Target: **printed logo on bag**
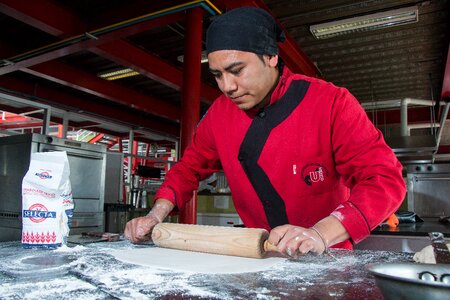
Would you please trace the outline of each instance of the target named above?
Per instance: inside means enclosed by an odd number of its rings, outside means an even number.
[[[71,198],[72,197],[72,193],[71,192],[69,193],[64,193],[60,194],[60,197],[65,199],[70,197]]]
[[[72,194],[71,192],[69,193],[64,193],[60,194],[60,198],[64,199],[63,200],[62,203],[65,204],[71,204],[73,201]]]
[[[304,181],[308,186],[322,182],[324,182],[328,176],[328,171],[322,164],[318,163],[311,163],[304,166],[301,173]]]
[[[56,212],[54,211],[48,211],[48,209],[43,205],[39,203],[38,203],[31,205],[28,210],[23,210],[23,218],[29,218],[31,222],[38,223],[45,221],[48,218],[56,218]]]
[[[26,231],[22,233],[22,243],[29,243],[34,244],[32,243],[38,244],[51,243],[55,243],[57,239],[57,237],[54,231],[51,234],[48,230],[46,234],[43,232],[40,233],[38,232],[35,233]]]
[[[24,196],[25,195],[39,195],[48,198],[54,198],[57,196],[53,193],[49,193],[38,189],[28,188],[23,188],[22,192]]]
[[[35,173],[35,176],[39,176],[38,177],[43,180],[47,179],[51,179],[53,177],[47,172],[42,172],[38,173]]]

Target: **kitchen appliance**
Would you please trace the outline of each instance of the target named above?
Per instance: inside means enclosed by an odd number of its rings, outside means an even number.
[[[450,215],[450,164],[445,164],[415,164],[407,166],[407,175],[408,185],[407,183],[408,192],[407,196],[408,210],[414,212],[422,218],[438,218],[442,216]]]
[[[106,161],[106,146],[96,145],[39,134],[25,134],[4,137],[0,138],[0,241],[20,240],[22,224],[21,220],[22,200],[21,192],[22,180],[29,167],[31,152],[66,151],[68,157],[70,169],[70,179],[75,207],[71,227],[70,234],[78,234],[85,231],[104,231],[103,214],[105,189]]]
[[[434,265],[430,264],[396,263],[392,264],[386,263],[386,264],[371,265],[368,269],[371,274],[375,276],[376,284],[380,289],[385,299],[409,299],[413,300],[432,299],[438,300],[443,299],[450,299],[450,266],[441,264]]]

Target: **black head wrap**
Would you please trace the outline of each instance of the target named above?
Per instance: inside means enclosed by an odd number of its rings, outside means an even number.
[[[277,42],[281,42],[285,40],[285,36],[282,30],[271,15],[263,9],[254,7],[239,7],[215,18],[209,27],[206,34],[206,50],[208,54],[215,51],[222,50],[236,50],[250,52],[263,55],[265,54],[274,55],[278,54],[278,49]]]

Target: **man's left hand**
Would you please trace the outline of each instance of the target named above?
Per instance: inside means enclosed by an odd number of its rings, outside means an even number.
[[[268,241],[277,247],[279,252],[284,253],[292,257],[296,257],[300,254],[305,254],[309,252],[320,254],[324,252],[327,247],[322,239],[316,231],[312,229],[291,225],[290,224],[279,226],[271,230]]]

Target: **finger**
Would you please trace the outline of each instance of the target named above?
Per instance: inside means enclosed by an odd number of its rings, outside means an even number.
[[[293,249],[297,249],[302,240],[306,238],[302,235],[304,229],[305,228],[292,226],[285,234],[282,239],[279,243],[278,246],[281,251],[283,251],[289,247],[289,248]]]
[[[320,255],[321,254],[325,251],[325,246],[320,238],[311,234],[311,231],[305,231],[304,234],[308,238],[303,241],[299,247],[299,252],[304,253],[313,252]]]
[[[283,225],[276,227],[270,231],[270,234],[268,240],[270,243],[276,246],[278,245],[280,241],[288,230],[290,226],[291,225]]]
[[[287,242],[286,245],[287,248],[296,249],[296,250],[300,247],[301,243],[307,239],[308,239],[308,237],[302,234],[298,234]]]
[[[150,232],[150,228],[151,228],[148,223],[141,223],[136,226],[136,237],[140,238],[140,239],[144,237]]]
[[[313,239],[308,238],[304,240],[301,243],[298,248],[299,253],[304,254],[305,254],[312,251],[317,253],[317,248],[316,250],[317,244]]]
[[[133,236],[132,232],[133,232],[132,228],[133,228],[131,221],[127,222],[124,232],[124,237],[128,240],[133,241]]]
[[[139,218],[137,218],[130,221],[126,224],[126,227],[124,232],[124,236],[133,243],[137,243],[142,242],[146,240],[148,240],[149,239],[145,237],[145,235],[148,230],[149,229],[146,229],[145,223]]]
[[[326,249],[326,246],[324,242],[318,232],[314,230],[309,229],[304,233],[309,236],[312,241],[314,241],[314,249],[313,247],[312,251],[318,254],[322,254]]]

